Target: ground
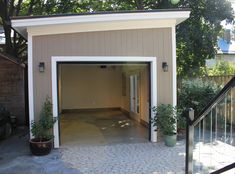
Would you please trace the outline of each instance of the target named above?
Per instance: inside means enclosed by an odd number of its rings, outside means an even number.
[[[111,145],[101,146],[79,147],[69,147],[65,149],[62,149],[62,160],[70,164],[75,168],[79,169],[82,173],[87,174],[152,174],[157,174],[184,173],[184,153],[185,149],[184,142],[180,140],[175,147],[171,148],[164,145],[164,143],[141,143],[125,144]]]
[[[32,156],[29,150],[28,139],[28,130],[24,128],[18,128],[10,138],[6,140],[0,141],[0,174],[82,174],[78,170],[74,169],[63,161],[61,159],[61,150],[53,150],[51,154],[41,157]]]
[[[70,133],[70,127],[76,132],[77,136],[76,138],[83,137],[83,141],[80,139],[72,141],[71,136],[63,139],[61,148],[57,150],[53,150],[50,155],[42,157],[36,157],[31,155],[28,148],[28,136],[27,131],[19,131],[13,136],[10,139],[0,142],[0,152],[1,156],[0,161],[0,174],[14,174],[18,173],[31,174],[99,174],[174,174],[184,173],[185,145],[184,140],[178,141],[176,147],[166,147],[163,142],[153,143],[148,142],[146,135],[146,129],[127,118],[122,116],[117,112],[113,112],[112,120],[107,119],[104,113],[102,114],[91,114],[97,119],[85,119],[83,114],[80,115],[80,126],[83,125],[85,129],[82,131],[78,129],[76,130],[77,125],[72,118],[73,125],[68,126],[68,122],[61,122],[62,134]],[[83,131],[88,129],[90,133],[93,133],[92,140],[86,139],[87,132]],[[69,117],[74,118],[74,113]],[[137,130],[139,134],[135,134]]]

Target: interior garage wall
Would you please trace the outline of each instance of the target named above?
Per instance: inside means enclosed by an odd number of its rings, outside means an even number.
[[[123,67],[123,74],[125,74],[125,81],[126,85],[125,92],[126,95],[122,96],[122,109],[127,112],[130,113],[130,75],[138,74],[139,76],[139,88],[140,108],[140,113],[139,115],[131,114],[137,121],[143,121],[148,123],[149,121],[149,101],[150,103],[149,96],[149,74],[149,70],[148,65],[143,65],[141,66],[127,66]]]
[[[112,31],[94,32],[74,33],[68,34],[46,35],[33,37],[33,77],[34,99],[34,107],[35,117],[38,117],[43,103],[47,95],[52,96],[51,77],[51,57],[54,56],[148,56],[157,58],[157,77],[158,99],[158,103],[172,103],[173,101],[172,53],[172,28],[162,28],[160,29],[144,29],[128,30]],[[41,74],[38,70],[38,66],[39,62],[45,62],[45,72]],[[168,72],[162,72],[162,62],[168,62]]]
[[[107,66],[107,68],[101,68],[97,65],[89,65],[67,64],[62,64],[60,70],[61,68],[61,91],[62,109],[83,109],[106,108],[112,108],[121,107],[121,83],[122,85],[121,78],[121,67]]]
[[[149,88],[150,90],[149,81],[149,71],[148,67],[145,67],[140,73],[140,110],[141,114],[140,119],[148,123],[149,121],[149,109],[150,105],[148,104],[150,104],[149,91],[150,93]]]

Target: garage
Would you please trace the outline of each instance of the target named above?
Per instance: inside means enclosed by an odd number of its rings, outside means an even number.
[[[175,26],[187,19],[189,17],[190,11],[182,9],[172,10],[167,10],[110,12],[61,15],[25,17],[17,18],[12,20],[12,27],[28,40],[28,73],[29,85],[28,89],[29,95],[29,121],[37,120],[40,116],[41,107],[47,96],[52,99],[53,107],[53,116],[60,119],[55,123],[53,130],[54,134],[54,147],[58,149],[62,137],[60,133],[63,133],[59,122],[63,120],[62,111],[87,111],[95,109],[102,110],[119,109],[120,113],[126,116],[121,120],[116,120],[116,122],[123,121],[130,116],[130,120],[137,120],[136,123],[149,125],[151,131],[148,132],[148,136],[152,142],[157,142],[157,137],[156,128],[149,124],[149,116],[153,117],[153,113],[148,111],[154,106],[161,103],[176,105],[177,97],[176,74],[176,47]],[[62,94],[63,86],[63,82],[60,78],[60,64],[67,64],[96,64],[96,68],[102,71],[120,70],[119,77],[119,87],[116,85],[119,95],[114,95],[114,89],[112,94],[107,96],[95,89],[91,89],[82,96],[78,93],[73,91],[75,87],[71,86],[64,92],[71,98],[67,100]],[[133,101],[125,102],[120,98],[126,98],[130,100],[136,93],[134,88],[129,88],[126,92],[126,97],[123,89],[125,86],[121,79],[126,73],[121,71],[127,67],[123,66],[111,65],[115,64],[134,64],[138,63],[147,63],[149,67],[148,70],[149,87],[147,93],[149,93],[149,98],[141,104],[141,94],[138,102],[132,98]],[[126,83],[126,90],[128,85],[138,83],[138,73],[129,74],[125,77],[130,81]],[[103,88],[101,83],[91,82],[85,86],[87,90],[92,86]],[[134,117],[131,111],[140,112],[140,116]],[[117,84],[118,80],[111,82],[105,84]],[[75,97],[80,101],[73,102]],[[105,129],[106,126],[101,125],[101,129]],[[105,78],[98,78],[101,82]],[[113,96],[119,96],[118,100]],[[87,71],[85,77],[91,70]],[[77,75],[77,77],[84,78],[82,76]],[[142,107],[148,107],[148,109],[143,109]],[[138,89],[141,85],[136,85]],[[108,118],[102,118],[103,121]],[[89,94],[93,95],[88,98]],[[72,92],[71,96],[68,92]],[[69,75],[72,77],[76,75]]]

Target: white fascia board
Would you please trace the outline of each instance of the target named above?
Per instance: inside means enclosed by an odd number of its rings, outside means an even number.
[[[81,23],[98,22],[122,21],[145,20],[149,20],[152,19],[156,20],[160,20],[175,19],[176,20],[181,18],[186,19],[189,17],[190,11],[175,11],[169,12],[171,11],[167,12],[157,12],[137,13],[125,13],[103,14],[97,15],[99,14],[91,15],[64,16],[58,17],[37,18],[25,19],[20,19],[12,20],[12,26],[15,27],[22,27],[50,25],[61,24]]]
[[[68,33],[79,32],[104,31],[113,30],[136,29],[153,28],[161,28],[172,27],[187,19],[190,15],[190,11],[171,11],[167,12],[158,12],[136,13],[124,13],[108,14],[82,15],[72,16],[50,17],[39,18],[23,19],[18,19],[12,20],[12,27],[16,29],[17,31],[21,31],[21,34],[25,36],[27,35],[26,31],[33,36],[39,35],[56,34]]]

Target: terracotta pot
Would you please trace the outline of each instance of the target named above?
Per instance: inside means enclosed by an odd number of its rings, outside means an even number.
[[[41,142],[36,140],[37,139],[31,139],[29,142],[31,152],[33,155],[40,156],[46,155],[50,153],[53,146],[53,139],[47,140]]]

